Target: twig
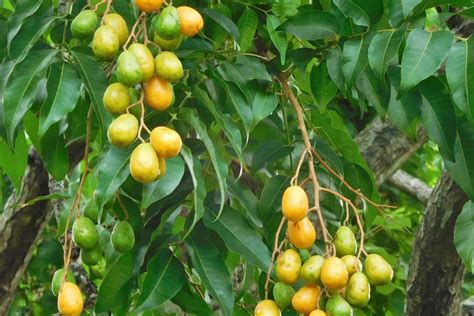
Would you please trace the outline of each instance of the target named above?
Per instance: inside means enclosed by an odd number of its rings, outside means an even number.
[[[146,16],[146,13],[144,12],[143,11],[133,25],[129,36],[127,39],[127,40],[123,46],[123,49],[126,49],[127,45],[128,45],[132,38],[134,38],[135,42],[137,39],[137,35],[138,35],[140,31],[136,35],[135,32],[137,27],[140,23],[142,19]]]
[[[107,4],[106,10],[105,10],[101,21],[101,25],[105,24],[104,23],[105,17],[107,16],[111,9],[112,0],[106,0]]]
[[[275,235],[273,252],[272,253],[271,262],[268,270],[267,273],[265,285],[265,299],[269,298],[268,297],[269,288],[269,284],[271,276],[271,272],[273,268],[276,257],[276,255],[279,251],[279,245],[278,240],[283,227],[285,222],[285,217],[282,217],[278,228]]]
[[[298,178],[302,164],[303,164],[304,160],[305,157],[308,152],[305,148],[302,153],[299,160],[296,170],[295,174],[292,178],[290,182],[291,185],[293,186],[298,185]]]

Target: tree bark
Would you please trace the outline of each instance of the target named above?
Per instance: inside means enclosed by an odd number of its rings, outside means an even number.
[[[413,176],[402,170],[397,170],[388,180],[389,183],[402,191],[416,198],[421,202],[426,205],[427,205],[429,199],[433,190],[423,181]]]

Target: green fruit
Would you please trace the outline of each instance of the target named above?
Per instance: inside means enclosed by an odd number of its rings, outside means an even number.
[[[295,293],[295,291],[292,286],[285,284],[281,282],[277,282],[274,286],[273,288],[273,292],[274,300],[279,307],[279,308],[283,310],[285,309],[291,304],[292,298]]]
[[[350,304],[343,298],[339,295],[332,295],[328,300],[326,304],[326,311],[328,316],[352,316],[353,314],[353,310]]]
[[[362,264],[360,260],[356,256],[350,255],[345,255],[347,256],[343,256],[341,259],[345,265],[349,275],[350,276],[356,272],[361,271],[362,271]]]
[[[86,38],[93,34],[93,33],[96,28],[98,21],[97,15],[94,11],[90,10],[84,10],[77,15],[73,20],[71,24],[71,32],[73,36],[79,39]]]
[[[299,249],[299,253],[301,258],[301,261],[304,262],[310,258],[311,258],[311,253],[306,249]]]
[[[129,113],[133,115],[138,119],[140,119],[141,115],[141,105],[137,103],[139,100],[140,96],[138,92],[138,91],[133,88],[129,88],[129,91],[131,99],[130,103],[135,105],[130,108],[129,109]]]
[[[168,6],[162,10],[159,16],[154,25],[155,32],[161,37],[167,40],[170,40],[180,35],[180,21],[178,13],[176,8],[172,6]]]
[[[303,265],[300,271],[300,277],[307,282],[315,284],[320,282],[320,280],[321,270],[325,260],[323,256],[317,255],[315,255],[308,259]]]
[[[368,302],[370,298],[370,286],[367,277],[364,273],[360,272],[355,272],[350,278],[346,287],[345,296],[346,300],[354,307],[358,307],[359,308],[365,306]]]
[[[97,244],[99,240],[99,235],[95,225],[92,220],[86,217],[81,217],[76,219],[72,227],[72,232],[73,240],[76,245],[82,249],[89,249],[94,248]]]
[[[167,51],[173,51],[177,49],[180,45],[182,41],[182,35],[178,35],[178,36],[170,40],[165,39],[161,37],[155,32],[153,38],[154,42],[164,50]]]
[[[183,67],[181,62],[175,54],[171,52],[164,51],[157,55],[155,59],[155,67],[157,75],[163,79],[167,80],[171,82],[175,82],[179,80],[183,77]]]
[[[132,53],[136,56],[139,61],[141,65],[143,75],[142,78],[142,82],[146,82],[153,76],[154,72],[154,59],[152,54],[148,48],[144,45],[140,43],[133,43],[127,50]]]
[[[388,284],[392,280],[393,274],[393,270],[389,263],[382,257],[377,254],[369,254],[366,258],[364,268],[369,281],[371,285],[376,285],[376,286]]]
[[[88,200],[84,206],[82,213],[83,216],[88,218],[94,222],[94,224],[97,224],[98,220],[98,208],[93,198],[92,198]]]
[[[124,253],[129,251],[134,248],[135,241],[135,237],[133,229],[129,223],[125,221],[121,221],[114,228],[111,235],[111,242],[113,247],[116,251],[120,253]]]
[[[117,62],[117,75],[118,81],[128,86],[134,86],[142,81],[143,77],[143,72],[142,67],[138,58],[132,53],[128,51],[123,51],[120,55]]]
[[[106,25],[103,25],[97,29],[94,35],[92,42],[92,48],[93,52],[97,59],[105,61],[110,61],[115,57],[119,50],[119,40],[116,34],[112,28]]]
[[[108,129],[107,135],[110,143],[115,146],[120,147],[126,147],[133,143],[136,139],[138,135],[139,123],[136,117],[131,114],[123,114],[114,120],[113,120]]]
[[[81,260],[86,264],[90,266],[96,265],[102,256],[102,252],[99,246],[91,249],[85,249],[81,250],[80,257],[81,255]]]
[[[107,110],[108,111],[113,114],[120,114],[124,113],[126,109],[131,103],[131,97],[129,92],[129,88],[121,83],[113,83],[107,87],[104,93],[103,100],[104,105]]]
[[[352,231],[349,227],[345,226],[340,226],[336,233],[336,238],[334,242],[336,249],[337,256],[354,255],[357,249],[357,243],[354,235]]]
[[[100,278],[104,278],[106,274],[107,270],[106,260],[104,256],[101,256],[101,257],[95,266],[90,266],[90,269],[96,276]]]
[[[120,46],[124,45],[128,38],[129,34],[128,27],[123,17],[118,14],[114,13],[108,13],[103,19],[103,23],[106,25],[110,26],[115,32],[119,40],[119,44]]]
[[[63,268],[56,270],[53,276],[51,285],[51,289],[54,296],[57,296],[59,292],[64,274],[64,272],[65,272]],[[76,284],[76,282],[72,272],[69,269],[66,282],[67,281]]]

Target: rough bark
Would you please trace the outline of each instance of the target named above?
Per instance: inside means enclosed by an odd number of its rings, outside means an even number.
[[[456,220],[462,208],[468,197],[445,171],[438,181],[429,200],[428,205],[414,243],[414,250],[409,269],[409,276],[407,282],[407,301],[406,314],[411,316],[426,315],[461,315],[461,286],[464,274],[464,266],[456,251],[454,244],[454,228]]]
[[[389,183],[404,192],[416,198],[421,202],[426,205],[427,204],[433,190],[423,181],[417,178],[402,170],[397,170],[388,180]]]

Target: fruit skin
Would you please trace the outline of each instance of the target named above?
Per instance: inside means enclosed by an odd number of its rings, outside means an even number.
[[[93,34],[93,33],[96,28],[98,21],[98,16],[94,11],[90,10],[84,10],[77,15],[73,20],[71,24],[71,32],[74,37],[80,39],[86,38]]]
[[[179,16],[180,22],[181,22],[180,27],[180,32],[185,36],[192,37],[199,33],[204,26],[204,22],[202,17],[200,13],[196,10],[190,7],[186,6],[181,6],[177,8]]]
[[[132,153],[130,159],[130,171],[133,178],[137,181],[141,183],[148,183],[152,182],[156,179],[160,172],[159,165],[159,161],[155,151],[150,143],[142,143],[135,148]]]
[[[321,291],[318,285],[305,285],[296,292],[292,299],[292,305],[295,310],[300,313],[309,313],[315,309],[316,309],[319,298]]]
[[[145,100],[148,106],[158,111],[165,111],[173,102],[174,94],[172,85],[167,81],[158,77],[154,76],[146,83],[145,88]]]
[[[276,266],[276,274],[279,280],[286,284],[291,284],[295,283],[299,276],[299,272],[301,268],[301,260],[298,252],[293,249],[288,249],[278,256]]]
[[[123,46],[127,40],[129,35],[129,32],[128,27],[125,21],[121,15],[114,13],[108,13],[104,18],[104,24],[110,26],[115,32],[119,40],[119,46]]]
[[[370,285],[366,275],[361,272],[355,272],[350,278],[346,287],[345,296],[346,300],[354,307],[360,308],[366,305],[370,299]]]
[[[129,46],[127,50],[136,56],[139,61],[141,65],[142,71],[142,82],[146,82],[153,76],[155,64],[154,66],[154,60],[153,56],[151,52],[144,44],[139,43],[135,43]]]
[[[142,81],[143,77],[143,73],[142,66],[139,60],[136,55],[129,51],[125,51],[120,54],[117,63],[117,77],[119,81],[125,85],[130,86],[134,86]]]
[[[311,316],[326,316],[326,313],[323,311],[319,309],[313,311],[308,315]]]
[[[52,295],[57,296],[60,290],[61,284],[64,274],[65,270],[62,268],[57,270],[56,270],[53,276],[51,286]],[[75,284],[76,282],[72,272],[69,270],[68,272],[66,282],[70,282]]]
[[[102,252],[100,248],[101,247],[95,247],[91,249],[85,249],[81,250],[80,254],[82,262],[90,266],[96,265],[102,256]]]
[[[170,158],[174,157],[178,155],[181,149],[182,145],[182,141],[180,135],[176,131],[164,126],[160,126],[155,128],[151,131],[150,138],[150,142],[159,157],[164,158]]]
[[[315,284],[320,282],[321,271],[325,260],[323,256],[317,255],[310,257],[306,262],[305,261],[300,271],[300,277],[306,282]]]
[[[107,134],[109,142],[113,145],[119,147],[126,147],[133,143],[136,139],[138,135],[139,123],[137,119],[134,115],[130,114],[123,114],[114,120],[113,120],[108,129]]]
[[[377,254],[369,254],[366,258],[364,268],[366,274],[371,285],[376,285],[376,286],[388,284],[392,280],[393,274],[393,270],[389,263],[382,257]]]
[[[254,312],[254,316],[280,316],[281,312],[277,305],[274,301],[270,300],[264,300],[260,302],[259,302],[255,308]]]
[[[180,45],[182,41],[182,35],[180,34],[174,38],[170,40],[165,39],[161,37],[155,32],[153,37],[153,41],[164,50],[167,51],[173,51],[177,49]]]
[[[159,164],[160,174],[159,173],[158,179],[166,175],[166,171],[167,169],[166,164],[166,160],[163,158],[159,157],[158,160],[159,160]]]
[[[282,212],[286,219],[293,222],[297,222],[303,219],[307,215],[308,209],[308,199],[305,191],[301,187],[297,186],[290,186],[284,191],[282,199]]]
[[[155,60],[155,64],[156,74],[160,77],[171,82],[175,82],[181,79],[184,75],[182,63],[179,59],[173,52],[163,51],[156,56]]]
[[[97,29],[94,35],[92,42],[92,48],[93,52],[97,59],[105,61],[109,61],[114,58],[117,54],[119,50],[119,41],[118,37],[114,31],[110,26],[104,25]]]
[[[336,238],[334,242],[336,249],[336,253],[339,257],[347,255],[355,255],[357,248],[357,243],[354,235],[352,231],[349,227],[345,226],[340,226],[336,233]]]
[[[169,6],[162,10],[156,21],[154,25],[156,33],[161,37],[166,40],[170,40],[180,35],[180,21],[177,9],[173,6]]]
[[[65,282],[62,286],[59,293],[58,298],[58,309],[62,316],[78,316],[82,313],[84,303],[81,292],[77,285],[73,283],[69,282]]]
[[[295,291],[292,286],[285,284],[281,282],[278,282],[274,285],[273,290],[273,296],[275,301],[279,308],[283,310],[287,308],[291,303],[292,298],[295,293]]]
[[[129,92],[129,88],[121,83],[113,83],[108,86],[104,93],[103,100],[104,105],[107,110],[108,111],[113,114],[120,114],[124,113],[126,109],[131,103],[131,97]]]
[[[322,267],[321,272],[321,280],[326,289],[331,290],[329,291],[342,289],[348,282],[348,273],[344,263],[340,258],[336,257],[328,257],[325,261]]]
[[[135,237],[133,229],[129,223],[125,221],[121,221],[115,226],[112,232],[111,237],[111,242],[113,247],[116,251],[120,253],[124,253],[129,251],[134,248],[135,241]]]
[[[362,271],[362,264],[360,260],[355,256],[351,255],[346,255],[341,258],[345,265],[349,275],[349,277],[356,272],[361,271]]]
[[[296,247],[300,249],[307,249],[313,246],[316,239],[316,231],[311,221],[307,216],[301,220],[297,222],[293,222],[289,221],[287,230],[289,241]]]
[[[328,300],[326,306],[326,311],[328,316],[352,316],[353,314],[353,310],[350,304],[339,295],[332,295]]]
[[[138,9],[147,13],[157,10],[161,7],[163,1],[161,0],[135,0],[134,2]]]
[[[94,248],[97,244],[99,240],[99,235],[95,225],[94,225],[93,221],[86,217],[81,217],[76,219],[72,227],[72,234],[73,240],[76,245],[82,249],[89,249]]]

